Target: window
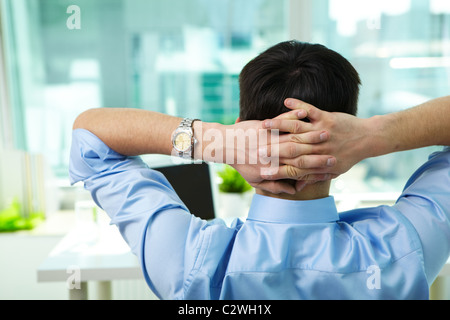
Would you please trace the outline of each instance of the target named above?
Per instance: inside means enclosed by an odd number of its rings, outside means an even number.
[[[21,0],[1,0],[3,7],[2,13],[6,27],[11,83],[13,93],[15,140],[16,147],[45,154],[56,175],[67,178],[71,130],[75,117],[84,110],[94,107],[125,107],[142,108],[180,116],[188,116],[210,121],[233,123],[238,116],[239,101],[238,75],[245,64],[265,48],[288,37],[286,0],[216,0],[79,0],[75,1]]]
[[[7,109],[7,101],[6,97],[7,95],[5,71],[5,63],[4,63],[2,42],[3,34],[1,27],[1,16],[0,19],[0,151],[7,145],[7,141],[6,137],[9,136],[8,131],[9,125],[6,119],[9,117],[7,116],[9,109]]]
[[[312,0],[311,41],[321,43],[339,52],[349,59],[362,76],[362,86],[359,104],[359,117],[365,117],[397,111],[420,104],[428,100],[449,94],[450,74],[450,0],[436,0],[362,1],[356,0]],[[351,192],[399,192],[413,172],[426,160],[428,156],[436,147],[394,154],[364,161],[334,184],[336,191]]]
[[[7,71],[7,67],[5,59],[5,55],[4,40],[5,38],[2,21],[2,14],[1,0],[0,3],[0,150],[8,148],[12,148],[12,128],[11,123],[7,120],[11,119],[11,109],[9,103],[9,95],[7,83],[8,80],[6,75]]]
[[[360,72],[363,81],[359,116],[364,117],[396,111],[419,104],[427,100],[448,94],[450,65],[450,2],[446,0],[361,1],[357,0],[162,0],[0,0],[9,82],[15,147],[44,154],[57,176],[66,178],[73,119],[81,112],[91,107],[133,107],[227,123],[233,122],[238,115],[239,90],[237,81],[240,70],[252,58],[271,45],[294,37],[300,40],[322,43],[346,56]],[[334,188],[339,192],[399,191],[413,171],[425,160],[431,149],[399,153],[364,161],[348,174],[337,180]]]

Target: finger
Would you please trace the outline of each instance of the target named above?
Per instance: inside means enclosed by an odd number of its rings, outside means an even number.
[[[291,194],[295,194],[297,189],[293,186],[285,182],[279,181],[264,181],[256,185],[257,189],[261,189],[270,192],[274,194],[280,194],[284,193]]]
[[[270,141],[266,141],[266,145],[261,145],[258,150],[258,154],[260,157],[295,158],[303,155],[316,154],[323,154],[323,147],[322,142],[326,142],[331,136],[326,132],[313,132],[299,135],[282,135],[276,139],[270,139]]]
[[[259,147],[259,157],[278,158],[276,159],[285,158],[296,158],[303,155],[314,154],[313,145],[309,144],[303,144],[288,142],[290,143],[284,143],[267,146]]]
[[[261,177],[265,180],[273,181],[276,180],[283,180],[287,179],[292,180],[304,180],[308,181],[314,179],[317,181],[324,181],[332,179],[332,174],[326,172],[330,170],[329,168],[325,169],[300,169],[294,166],[289,165],[285,165],[277,168],[267,168],[262,172]]]
[[[271,119],[273,120],[268,120],[264,121],[264,128],[267,129],[274,130],[278,130],[281,132],[296,134],[308,132],[312,130],[312,124],[309,123],[296,120]]]
[[[312,105],[297,99],[294,99],[290,98],[285,100],[285,106],[290,109],[297,110],[301,109],[306,110],[308,119],[315,121],[320,120],[321,117],[323,113],[323,111],[317,108]]]
[[[296,110],[290,111],[280,115],[274,119],[294,120],[301,120],[307,117],[307,111],[302,109],[298,110]]]
[[[336,158],[330,156],[316,155],[303,155],[305,156],[300,156],[296,158],[280,158],[280,163],[302,169],[316,169],[316,173],[329,173],[329,169],[335,166],[337,162]]]
[[[288,143],[290,142],[302,144],[315,144],[325,142],[329,140],[330,139],[330,135],[328,131],[310,131],[312,132],[308,132],[300,134],[288,134],[280,135],[279,139],[279,143]]]

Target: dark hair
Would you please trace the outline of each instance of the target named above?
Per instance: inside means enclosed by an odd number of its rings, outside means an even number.
[[[240,120],[262,120],[274,118],[283,113],[289,111],[284,105],[285,98],[294,98],[299,99],[325,111],[336,112],[342,112],[356,115],[359,92],[360,78],[356,70],[344,57],[322,45],[305,43],[294,41],[287,41],[274,46],[261,54],[246,65],[240,75]]]

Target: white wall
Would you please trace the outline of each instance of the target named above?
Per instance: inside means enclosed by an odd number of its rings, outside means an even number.
[[[34,236],[23,233],[15,234],[0,234],[0,300],[7,299],[20,299],[25,300],[36,299],[45,300],[49,299],[54,300],[68,299],[68,293],[63,283],[38,283],[36,270],[52,249],[62,238],[62,236]]]
[[[65,282],[37,283],[37,269],[51,251],[63,237],[62,235],[58,236],[50,236],[34,235],[26,233],[6,234],[0,234],[0,300],[65,300],[69,298],[68,292]],[[139,300],[156,299],[156,298],[146,284],[144,280],[121,280],[112,282],[112,298],[123,300]],[[97,295],[97,287],[95,281],[88,283],[88,299],[96,299]]]

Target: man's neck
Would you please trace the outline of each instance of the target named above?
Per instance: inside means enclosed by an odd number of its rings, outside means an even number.
[[[330,181],[325,182],[319,182],[314,184],[308,185],[302,190],[294,195],[286,194],[274,194],[260,189],[256,189],[256,194],[280,199],[289,200],[299,201],[314,200],[325,198],[329,196],[330,185]]]

